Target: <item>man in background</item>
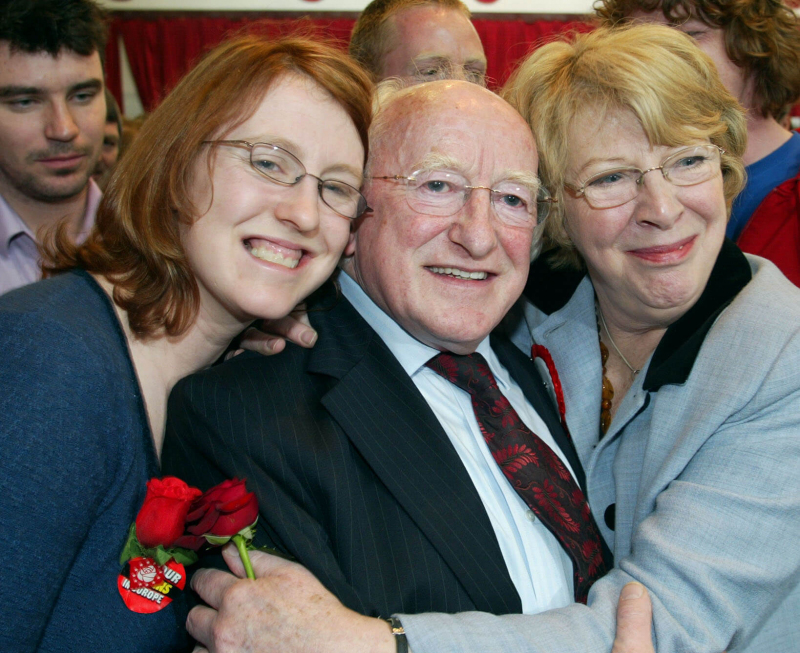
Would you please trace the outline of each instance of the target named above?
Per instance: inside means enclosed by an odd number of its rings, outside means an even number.
[[[470,19],[470,11],[461,0],[373,0],[362,12],[353,30],[349,48],[350,55],[370,72],[377,82],[389,77],[399,77],[410,83],[418,83],[443,79],[459,79],[485,85],[486,59],[480,39]]]
[[[744,157],[748,179],[747,184],[734,203],[726,234],[744,251],[770,258],[795,285],[800,285],[800,134],[789,131],[777,121],[785,107],[796,102],[800,94],[800,23],[794,12],[780,1],[744,0],[603,0],[595,10],[605,23],[612,24],[633,20],[642,20],[670,25],[694,38],[700,48],[714,60],[723,82],[748,112],[748,142]]]
[[[109,90],[105,87],[106,115],[101,153],[91,177],[97,184],[104,191],[121,153],[121,143],[123,131],[123,123],[121,114],[118,104]]]
[[[69,235],[80,242],[91,228],[101,196],[99,188],[90,178],[101,152],[106,112],[101,55],[104,51],[107,35],[105,14],[92,0],[11,0],[3,3],[0,13],[0,294],[38,279],[40,275],[37,241],[40,232],[65,219]]]

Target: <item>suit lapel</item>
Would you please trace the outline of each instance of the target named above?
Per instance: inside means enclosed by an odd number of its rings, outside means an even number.
[[[521,603],[507,570],[491,524],[472,481],[443,429],[412,381],[379,337],[343,297],[331,312],[312,314],[312,322],[319,333],[319,339],[309,359],[308,372],[330,375],[337,379],[321,401],[375,473],[438,551],[459,580],[478,610],[501,614],[521,611]]]
[[[567,459],[574,472],[580,486],[585,488],[585,478],[584,471],[573,443],[562,427],[558,414],[533,363],[510,342],[506,338],[492,336],[491,342],[492,347],[500,361],[509,372],[514,381],[518,384],[528,400],[545,423],[556,443]]]

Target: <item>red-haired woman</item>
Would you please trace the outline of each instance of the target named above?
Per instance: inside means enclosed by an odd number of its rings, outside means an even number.
[[[20,651],[168,651],[185,645],[185,612],[179,599],[153,615],[130,612],[118,594],[119,555],[143,499],[147,480],[158,475],[167,397],[175,381],[214,362],[237,334],[256,318],[281,318],[329,277],[351,240],[351,221],[367,209],[360,188],[370,119],[371,85],[366,75],[339,51],[298,37],[273,41],[243,36],[210,52],[150,117],[111,181],[97,217],[96,229],[82,246],[74,247],[60,231],[44,256],[51,278],[2,296],[0,304],[0,518],[5,536],[0,570],[0,649]]]

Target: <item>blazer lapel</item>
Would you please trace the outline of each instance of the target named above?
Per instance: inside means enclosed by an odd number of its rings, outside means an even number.
[[[319,333],[319,339],[309,359],[308,372],[330,375],[337,380],[322,399],[323,404],[376,474],[441,554],[479,610],[498,614],[521,612],[521,602],[509,575],[488,516],[466,470],[444,431],[414,384],[379,337],[343,297],[330,313],[312,315],[312,322]]]
[[[504,338],[493,336],[491,340],[492,347],[501,363],[505,366],[514,380],[520,387],[528,400],[547,426],[553,438],[567,459],[574,472],[580,486],[585,488],[585,479],[584,470],[571,439],[563,429],[557,412],[533,363],[514,345]]]

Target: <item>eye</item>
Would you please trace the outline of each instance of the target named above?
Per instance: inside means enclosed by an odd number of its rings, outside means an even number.
[[[16,111],[23,111],[30,108],[34,106],[35,102],[35,99],[30,97],[20,97],[16,98],[12,98],[5,101],[5,103],[11,110]]]
[[[344,199],[353,197],[355,193],[355,190],[342,182],[338,182],[330,180],[326,180],[322,182],[323,191],[327,194],[334,195]]]
[[[587,182],[585,186],[598,187],[607,187],[623,183],[633,178],[632,177],[630,171],[611,171],[606,173],[601,173]]]
[[[453,186],[445,180],[433,179],[422,184],[420,188],[423,190],[439,194],[448,192],[454,190]]]
[[[694,156],[683,157],[676,161],[671,167],[676,168],[694,168],[698,167],[702,165],[708,160],[706,156],[700,155],[692,155]]]
[[[80,91],[73,94],[72,99],[77,102],[81,104],[87,104],[93,100],[97,95],[97,91],[91,90],[83,90],[85,91]]]
[[[285,173],[278,160],[264,157],[258,157],[260,158],[253,157],[252,162],[253,166],[259,171],[265,174],[272,175],[274,174],[281,175]]]
[[[499,196],[499,201],[505,206],[509,208],[518,209],[528,209],[528,203],[522,198],[516,195],[507,193]]]

